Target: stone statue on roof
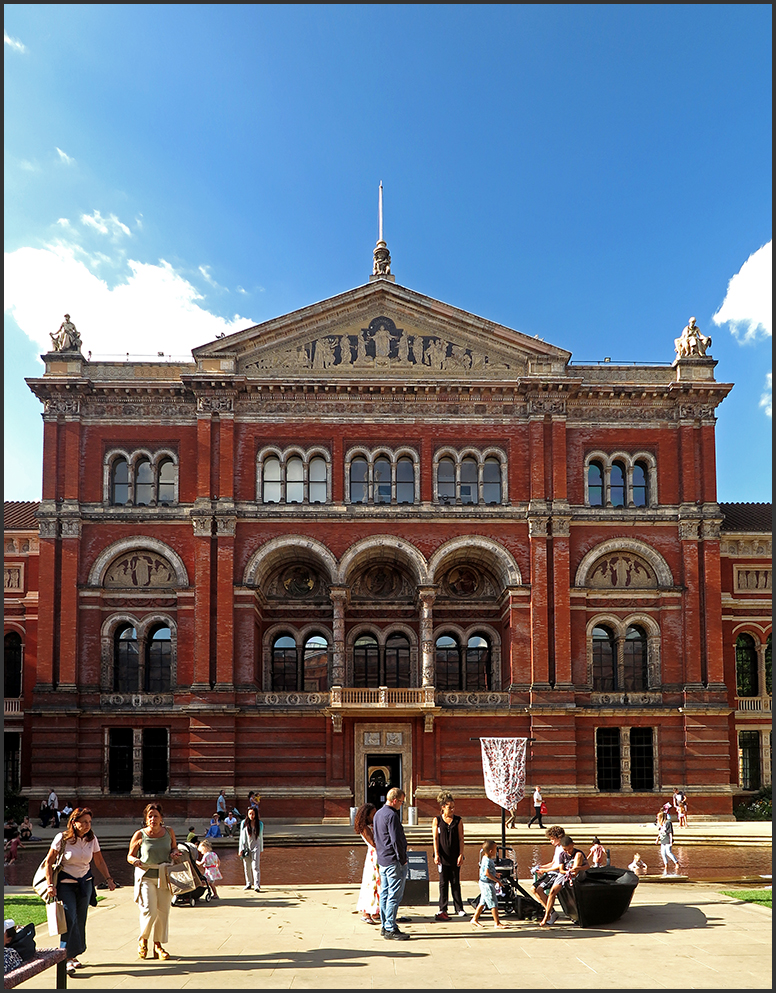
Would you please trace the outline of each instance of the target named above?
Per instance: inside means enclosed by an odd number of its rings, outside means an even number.
[[[53,350],[59,352],[81,351],[82,341],[80,335],[75,326],[70,320],[70,314],[65,314],[64,319],[57,333],[49,333],[52,340]]]
[[[691,317],[687,325],[683,330],[681,336],[675,340],[675,350],[679,358],[694,357],[702,357],[706,355],[707,349],[711,347],[712,341],[711,337],[703,335],[696,323],[696,317]]]

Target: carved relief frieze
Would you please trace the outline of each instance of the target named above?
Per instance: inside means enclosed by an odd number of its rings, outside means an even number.
[[[642,405],[630,400],[624,400],[616,404],[603,401],[589,405],[570,403],[567,414],[569,421],[573,421],[599,424],[611,421],[630,421],[639,423],[657,421],[676,421],[679,413],[675,407],[652,405]]]
[[[500,692],[443,692],[437,691],[436,698],[437,705],[441,707],[457,707],[487,709],[507,708],[509,704],[509,694]]]
[[[272,692],[260,692],[256,694],[256,707],[268,707],[297,708],[306,707],[319,708],[329,705],[329,694],[318,692],[303,692],[276,691]]]
[[[679,418],[683,420],[689,420],[702,419],[700,420],[714,419],[715,415],[715,404],[693,403],[683,403],[679,405]]]
[[[770,558],[772,557],[772,541],[765,539],[735,539],[731,540],[723,540],[720,547],[721,553],[730,556],[739,556],[743,557],[760,556]]]
[[[194,403],[181,401],[144,401],[140,403],[136,397],[131,399],[105,401],[91,400],[83,404],[82,415],[97,419],[164,419],[193,420],[195,413]]]
[[[103,708],[130,710],[172,708],[173,704],[173,694],[129,693],[101,694],[100,703]]]
[[[368,327],[344,333],[324,333],[291,347],[270,349],[245,363],[244,370],[249,374],[287,375],[291,373],[305,373],[350,374],[361,371],[386,371],[399,372],[404,376],[427,376],[430,371],[454,376],[473,375],[480,377],[507,372],[516,377],[524,374],[527,367],[523,358],[455,340],[448,333],[408,333],[385,315],[371,321]]]
[[[753,568],[749,566],[736,566],[734,571],[736,592],[750,592],[754,591],[765,592],[770,592],[772,589],[772,567]]]
[[[317,572],[312,568],[303,563],[297,563],[282,568],[271,577],[265,589],[265,594],[269,599],[278,600],[320,600],[328,597],[328,589]]]
[[[118,556],[106,571],[102,585],[107,588],[134,588],[151,589],[170,588],[176,585],[175,571],[167,559],[157,553],[144,550],[137,550]]]
[[[588,586],[595,589],[649,589],[658,587],[657,579],[653,570],[650,565],[638,556],[627,552],[618,552],[604,556],[595,563],[589,575]]]
[[[4,566],[4,590],[7,592],[21,592],[23,585],[23,574],[21,565],[13,565],[9,566]]]
[[[535,396],[528,399],[528,410],[529,414],[537,415],[552,414],[565,414],[567,409],[567,403],[565,398],[553,396]]]
[[[680,540],[698,540],[700,531],[700,522],[696,520],[679,521],[679,536]]]

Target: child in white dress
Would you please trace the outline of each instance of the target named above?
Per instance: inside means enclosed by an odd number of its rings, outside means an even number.
[[[207,879],[211,889],[214,898],[218,898],[216,882],[223,878],[220,868],[220,860],[218,856],[214,851],[210,842],[203,840],[198,846],[198,850],[203,856],[201,860],[196,862],[197,866]]]

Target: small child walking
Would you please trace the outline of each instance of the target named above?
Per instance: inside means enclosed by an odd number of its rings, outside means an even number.
[[[494,921],[494,928],[504,929],[508,926],[500,921],[496,886],[500,879],[500,875],[495,870],[495,857],[497,850],[497,844],[491,840],[483,843],[480,853],[479,870],[480,901],[470,922],[474,926],[482,929],[483,925],[479,923],[479,918],[486,907],[491,910]]]
[[[218,855],[213,851],[212,844],[206,840],[204,840],[198,844],[198,850],[203,856],[201,860],[196,862],[197,866],[203,873],[208,881],[214,898],[218,898],[216,882],[223,878],[220,869],[220,861]]]
[[[593,867],[598,867],[606,865],[607,857],[605,849],[596,835],[593,839],[592,845],[588,854],[588,858],[591,862]]]

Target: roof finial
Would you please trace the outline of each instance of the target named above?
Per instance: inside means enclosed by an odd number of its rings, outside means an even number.
[[[383,239],[383,185],[381,180],[379,187],[378,216],[378,240],[374,252],[373,273],[370,277],[370,282],[381,278],[395,282],[395,276],[391,274],[391,257],[386,243]]]

